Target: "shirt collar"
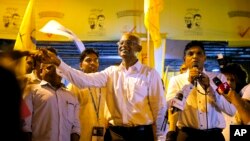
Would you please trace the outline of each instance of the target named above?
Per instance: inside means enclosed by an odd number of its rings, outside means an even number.
[[[51,84],[44,80],[43,79],[40,83],[41,86],[49,85],[49,86],[54,88]],[[61,87],[62,85],[62,88],[66,88],[66,86],[62,83]]]
[[[189,69],[186,69],[188,70],[184,73],[182,74],[185,74],[187,77],[188,79],[189,73]],[[206,74],[206,69],[205,71],[204,67],[202,72]]]
[[[129,70],[138,72],[141,68],[142,66],[142,65],[139,61],[139,59],[133,66],[129,67]],[[125,66],[121,63],[119,66],[119,68],[120,70],[125,69]]]

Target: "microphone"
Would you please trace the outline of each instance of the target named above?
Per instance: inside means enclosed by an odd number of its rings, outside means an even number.
[[[172,114],[180,110],[183,110],[183,104],[182,100],[183,98],[183,94],[180,92],[179,91],[173,100],[172,98],[171,105]],[[168,119],[168,110],[167,110],[165,115],[164,120],[162,124],[161,129],[163,131],[165,131],[166,127],[168,122],[167,123]]]
[[[172,110],[172,114],[179,111],[179,110],[183,110],[183,101],[182,103],[183,96],[182,92],[178,92],[174,99],[172,101],[172,108],[171,106]]]
[[[199,77],[195,77],[194,80],[194,86],[197,87],[197,85]],[[198,68],[198,64],[196,63],[194,63],[192,67],[193,68]]]
[[[222,90],[224,94],[228,94],[228,93],[230,89],[230,87],[228,83],[226,82],[222,83],[220,79],[218,77],[214,77],[213,80],[214,83],[217,87],[216,91],[219,93],[218,89]]]

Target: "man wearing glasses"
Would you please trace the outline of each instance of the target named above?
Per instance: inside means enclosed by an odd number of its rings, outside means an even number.
[[[37,54],[44,62],[54,63],[64,76],[72,83],[80,88],[89,87],[101,87],[106,86],[107,90],[107,104],[110,114],[108,118],[108,127],[110,132],[106,132],[106,134],[110,133],[111,140],[130,141],[144,141],[165,140],[165,133],[167,132],[161,130],[162,123],[164,119],[166,108],[166,103],[162,81],[160,76],[156,70],[142,64],[138,61],[137,54],[141,51],[142,47],[140,44],[140,38],[134,34],[130,33],[124,33],[118,43],[118,53],[122,60],[121,64],[117,66],[111,66],[100,72],[92,73],[84,73],[68,66],[54,55],[48,52],[41,52]]]

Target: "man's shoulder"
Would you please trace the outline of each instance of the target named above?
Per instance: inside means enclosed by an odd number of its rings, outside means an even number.
[[[246,99],[250,101],[250,84],[249,84],[244,87],[243,88],[241,92],[242,92],[242,98]]]

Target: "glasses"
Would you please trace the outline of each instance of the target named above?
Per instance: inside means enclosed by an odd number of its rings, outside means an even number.
[[[117,45],[120,46],[124,45],[127,46],[131,46],[135,44],[137,44],[137,42],[135,41],[125,40],[124,40],[117,42]]]

